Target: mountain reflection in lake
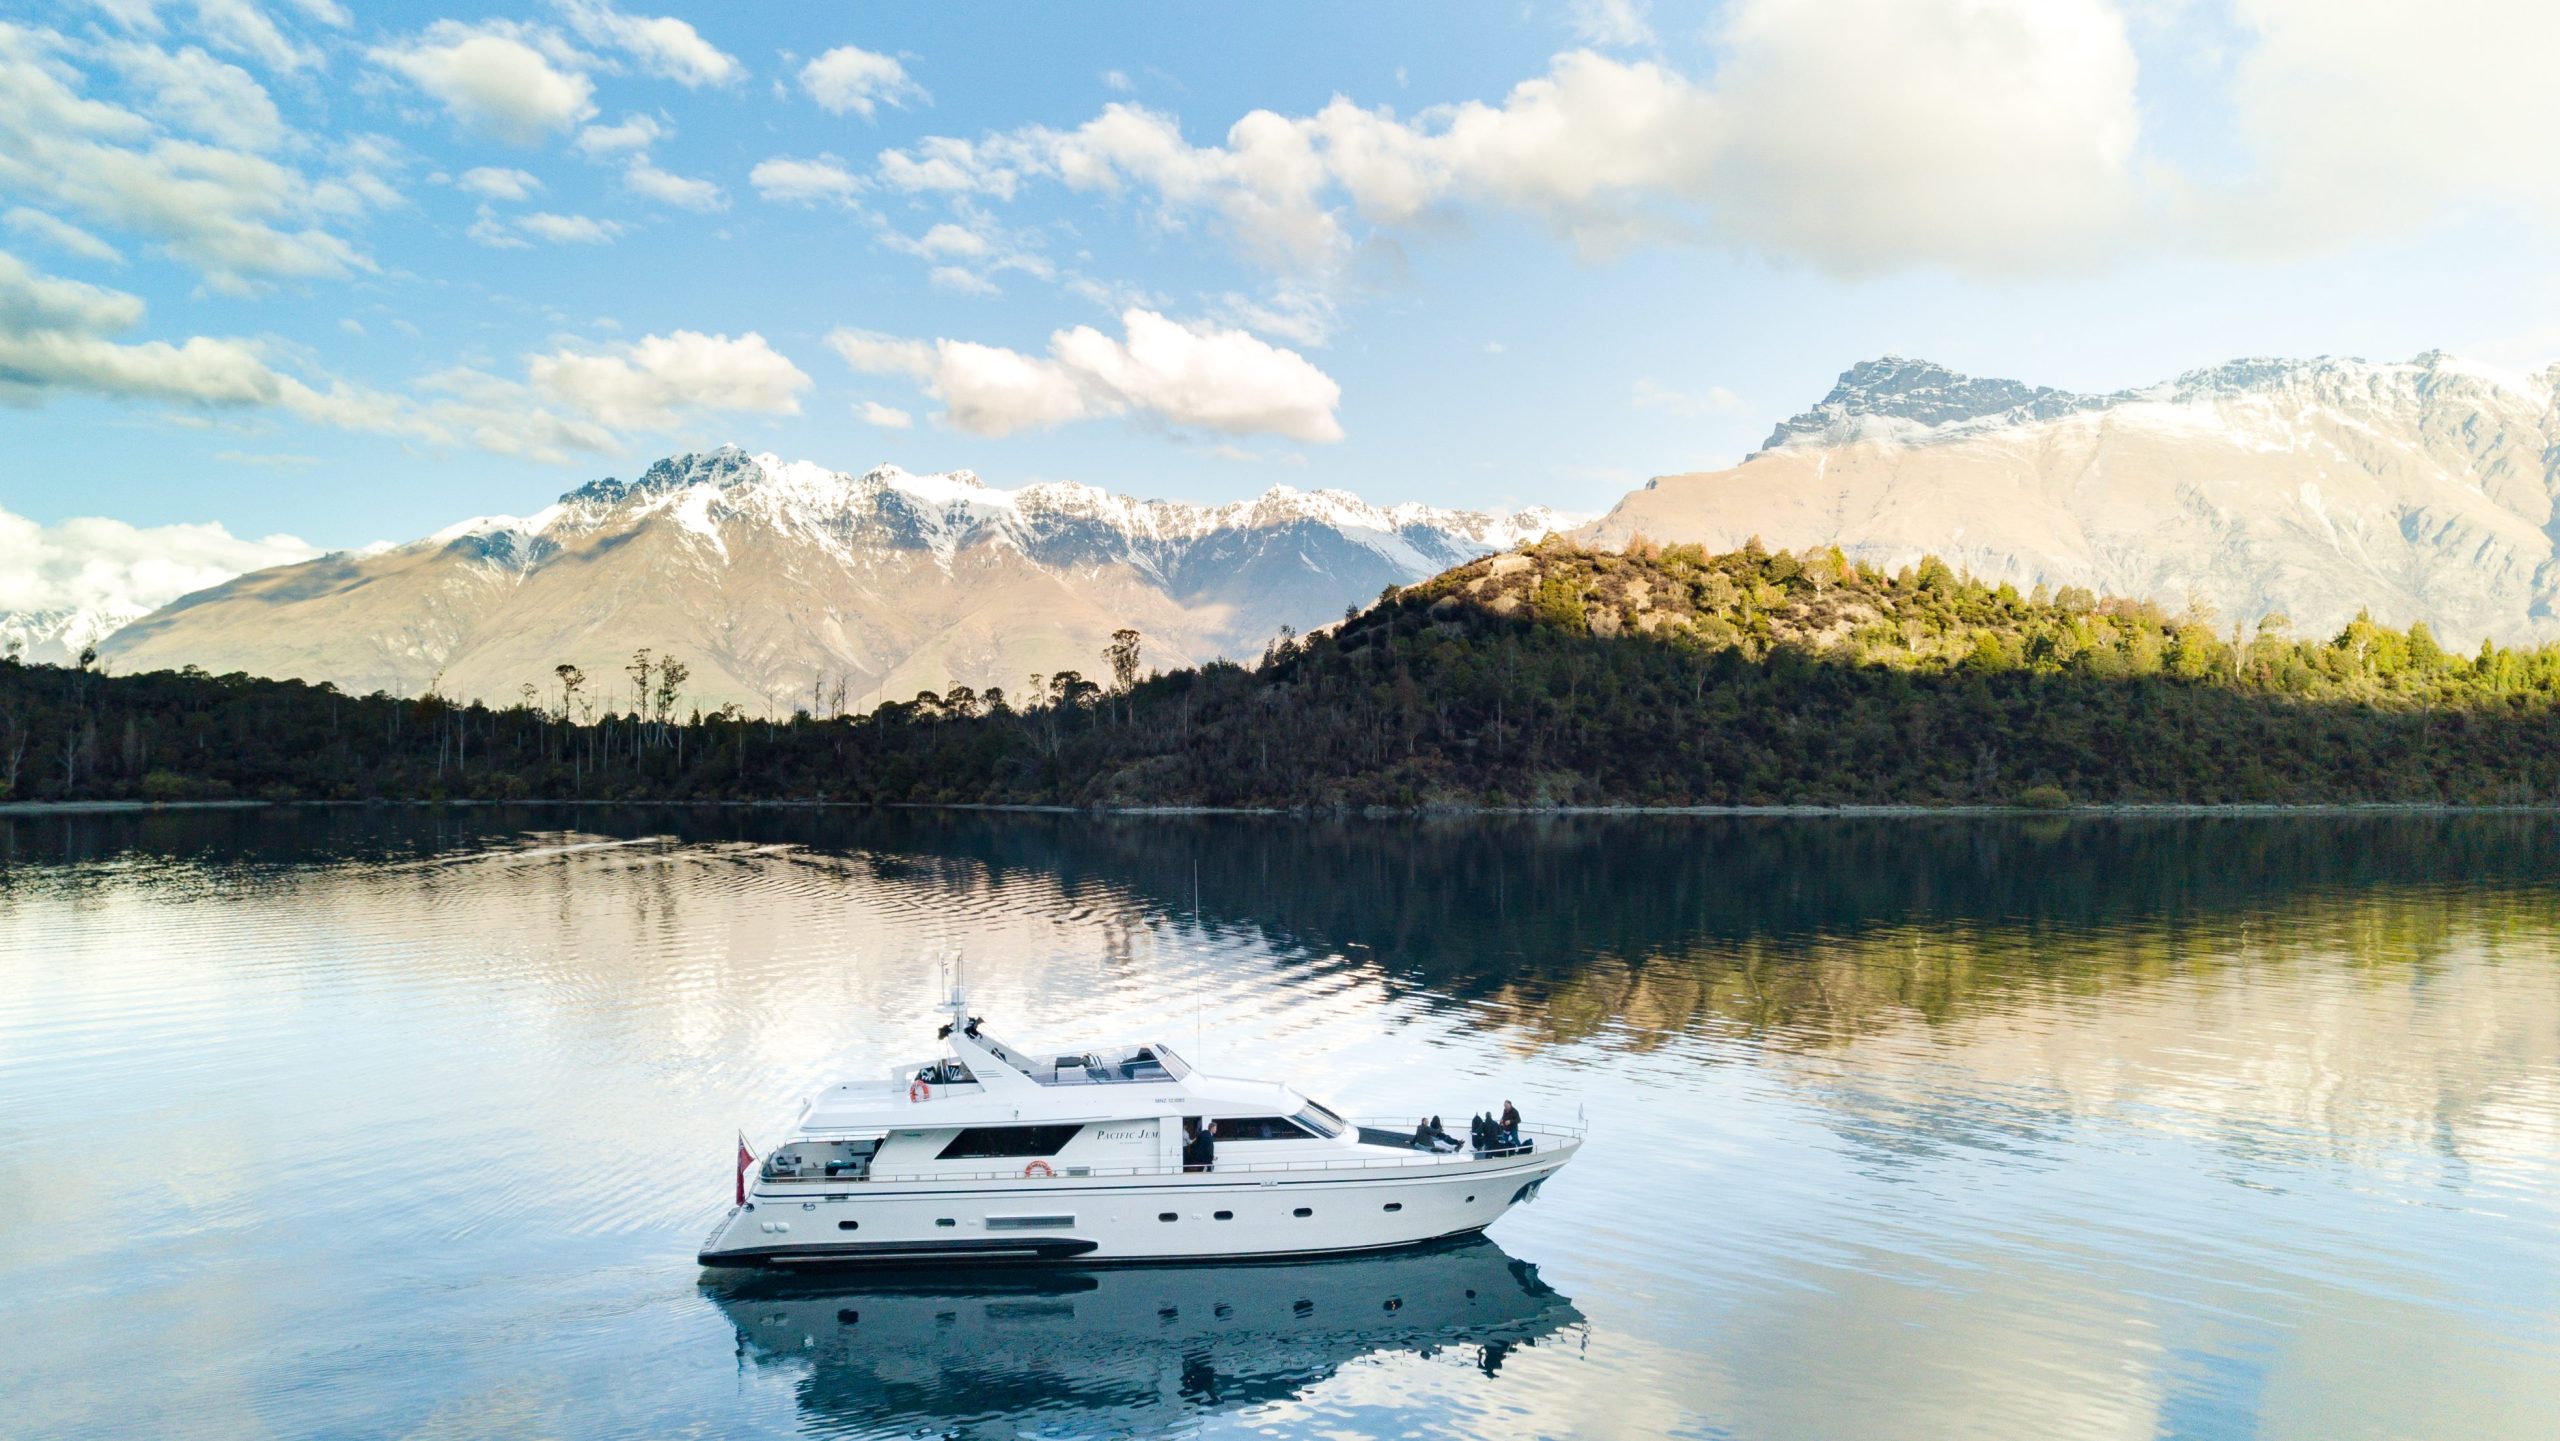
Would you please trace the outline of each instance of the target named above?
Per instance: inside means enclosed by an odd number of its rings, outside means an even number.
[[[582,808],[0,817],[0,1349],[10,1435],[876,1434],[883,1435],[2483,1436],[2548,1434],[2560,1384],[2560,821],[2541,816],[2066,820],[1592,819],[1412,824]],[[812,1083],[919,1049],[939,952],[961,947],[979,1010],[1020,1036],[1160,1035],[1216,1068],[1289,1075],[1356,1111],[1588,1110],[1594,1138],[1572,1168],[1477,1247],[1295,1267],[1099,1271],[987,1283],[704,1279],[691,1250],[726,1202],[732,1133],[771,1136]]]

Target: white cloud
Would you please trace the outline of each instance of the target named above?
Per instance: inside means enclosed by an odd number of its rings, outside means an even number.
[[[200,271],[213,289],[230,294],[251,293],[268,280],[336,277],[370,266],[359,250],[321,225],[396,201],[398,195],[374,170],[397,161],[389,149],[367,141],[335,147],[339,173],[321,178],[252,151],[161,135],[144,115],[79,94],[80,74],[62,59],[66,42],[53,33],[0,23],[0,189],[141,237]]]
[[[720,187],[708,180],[677,175],[660,169],[643,157],[635,160],[625,173],[625,184],[633,192],[658,202],[697,212],[714,212],[728,208],[728,200]]]
[[[566,350],[532,358],[528,374],[535,392],[603,425],[661,429],[673,425],[680,411],[735,410],[789,414],[798,412],[798,397],[811,383],[808,377],[753,331],[735,338],[680,330],[665,336],[651,335],[629,346],[583,353]]]
[[[457,182],[466,191],[492,199],[515,201],[523,200],[542,187],[542,182],[530,173],[519,169],[492,167],[476,167],[463,173]]]
[[[588,125],[580,131],[574,143],[579,151],[591,158],[635,152],[645,152],[654,144],[672,133],[670,129],[652,117],[642,114],[628,114],[621,123],[612,126]]]
[[[1571,0],[1568,9],[1569,24],[1585,44],[1608,46],[1642,46],[1654,44],[1657,39],[1649,22],[1650,0]]]
[[[822,156],[812,159],[773,157],[757,164],[750,173],[750,183],[763,198],[777,202],[808,203],[825,199],[847,204],[863,182],[833,156]]]
[[[0,327],[15,335],[36,331],[115,332],[130,329],[144,317],[144,303],[134,295],[89,284],[42,275],[5,252],[0,252]]]
[[[497,20],[477,26],[442,19],[401,45],[374,47],[371,57],[442,103],[457,121],[474,131],[511,143],[533,144],[549,134],[567,131],[594,113],[592,82],[575,62],[578,57],[548,32]]]
[[[104,263],[122,265],[125,257],[115,247],[87,231],[40,211],[21,206],[9,209],[0,219],[10,228],[39,240],[67,254]]]
[[[929,102],[930,96],[908,76],[898,59],[847,45],[831,49],[806,64],[798,75],[803,88],[820,106],[835,114],[856,113],[869,120],[881,103],[903,109],[911,100]]]
[[[942,223],[936,225],[906,246],[914,253],[925,257],[948,256],[980,257],[988,254],[992,244],[985,236],[958,224]]]
[[[106,59],[124,74],[130,84],[147,96],[145,111],[182,130],[221,144],[262,151],[279,145],[287,131],[267,90],[245,71],[218,60],[199,48],[187,47],[173,52],[137,42],[105,46]]]
[[[1021,147],[1007,137],[992,137],[984,150],[968,141],[949,137],[927,137],[911,151],[891,148],[878,156],[878,175],[890,187],[906,192],[982,193],[1009,200],[1014,195],[1020,179],[1020,171],[999,156],[1019,154]]]
[[[322,57],[317,50],[288,38],[252,0],[196,0],[195,7],[200,28],[206,37],[223,48],[254,58],[274,70],[291,72],[320,65]],[[337,23],[344,25],[343,12],[339,12]]]
[[[1232,291],[1221,297],[1217,309],[1223,315],[1258,332],[1275,336],[1318,349],[1328,344],[1337,321],[1336,305],[1320,291],[1296,287],[1283,287],[1262,302]]]
[[[466,232],[468,239],[487,247],[502,249],[528,249],[530,243],[517,234],[509,221],[501,218],[491,206],[483,205],[478,207],[476,219]]]
[[[858,412],[867,423],[883,429],[904,430],[911,428],[914,419],[908,411],[872,401],[863,401],[858,408]]]
[[[1649,379],[1638,379],[1631,389],[1630,404],[1638,409],[1654,409],[1677,415],[1694,416],[1736,414],[1747,409],[1747,401],[1724,386],[1710,386],[1700,391],[1685,391],[1663,386]]]
[[[333,28],[344,29],[351,27],[353,17],[337,0],[286,0],[290,4],[309,18]]]
[[[1119,93],[1131,93],[1134,89],[1134,84],[1124,70],[1112,69],[1103,73],[1102,81],[1106,88]]]
[[[633,57],[643,68],[691,88],[731,83],[746,74],[739,61],[710,44],[687,22],[669,17],[641,17],[624,14],[594,0],[568,0],[561,6],[573,31],[591,44],[615,48]]]
[[[45,526],[0,509],[0,612],[78,610],[101,613],[112,625],[146,613],[188,594],[216,585],[246,571],[303,561],[320,553],[306,542],[282,532],[261,538],[235,537],[219,524],[177,524],[144,528],[102,517],[80,517]]]
[[[520,217],[515,224],[525,232],[555,244],[606,244],[621,232],[622,227],[616,223],[582,215],[536,212]]]
[[[1113,338],[1084,325],[1052,334],[1047,356],[1034,357],[1001,347],[944,339],[927,343],[850,330],[837,330],[829,341],[854,369],[876,374],[908,374],[945,405],[949,422],[972,433],[997,436],[1100,416],[1125,415],[1182,428],[1234,434],[1274,434],[1323,443],[1343,438],[1335,413],[1340,397],[1339,385],[1297,353],[1270,345],[1243,331],[1177,323],[1151,311],[1132,309],[1122,317],[1126,338]]]
[[[1991,273],[2082,267],[2119,249],[2138,216],[2133,157],[2139,133],[2135,59],[2120,15],[2100,0],[1903,4],[1890,0],[1828,0],[1800,5],[1758,0],[1729,26],[1716,103],[1729,127],[1696,192],[1712,204],[1718,233],[1762,252],[1802,257],[1835,271],[1866,274],[1913,261]]]
[[[994,296],[1002,293],[1001,287],[985,274],[955,264],[932,267],[928,273],[928,281],[937,288],[959,294],[982,296]]]
[[[1004,234],[991,218],[971,205],[960,206],[961,222],[943,222],[914,238],[894,231],[883,231],[880,242],[888,248],[933,262],[927,279],[938,288],[962,294],[989,296],[1002,293],[994,275],[1015,270],[1044,280],[1055,279],[1056,268],[1027,243]]]
[[[121,342],[108,338],[132,329],[142,321],[145,306],[135,295],[34,273],[14,256],[0,251],[0,404],[35,406],[64,393],[172,400],[211,405],[258,405],[274,403],[280,396],[279,379],[247,342],[199,337],[174,345],[161,341]]]
[[[2194,199],[2219,238],[2244,253],[2293,252],[2364,234],[2413,232],[2482,200],[2548,225],[2560,221],[2560,177],[2549,164],[2548,138],[2560,125],[2560,92],[2550,84],[2549,58],[2560,51],[2560,8],[2495,0],[2444,0],[2420,7],[2271,0],[2237,0],[2234,17],[2256,40],[2242,50],[2231,83],[2238,137],[2257,164],[2247,184]]]
[[[92,0],[93,6],[128,31],[155,36],[164,33],[166,26],[157,13],[158,0]]]
[[[553,462],[619,448],[618,429],[667,427],[685,413],[709,410],[793,411],[808,380],[753,333],[736,340],[681,331],[606,351],[561,350],[527,358],[525,381],[460,367],[422,377],[406,396],[321,377],[316,384],[273,369],[253,343],[198,337],[179,345],[151,342],[118,345],[98,333],[138,319],[141,305],[130,296],[29,275],[0,255],[0,376],[0,401],[37,405],[58,392],[172,400],[206,406],[278,409],[314,425],[385,435],[441,449],[462,447]]]
[[[2137,211],[2135,61],[2121,18],[2104,0],[1742,0],[1727,16],[1713,84],[1696,83],[1660,63],[1570,51],[1501,100],[1435,107],[1408,120],[1338,98],[1310,116],[1248,112],[1214,145],[1192,145],[1171,117],[1120,101],[1071,131],[1034,127],[967,142],[943,137],[881,155],[878,176],[897,189],[1005,195],[1029,175],[1100,193],[1140,192],[1168,222],[1197,211],[1216,215],[1247,254],[1274,268],[1329,275],[1346,265],[1357,243],[1347,221],[1405,227],[1470,204],[1534,216],[1596,253],[1637,239],[1733,245],[1851,275],[1917,264],[1992,274],[2083,265],[2117,246]]]

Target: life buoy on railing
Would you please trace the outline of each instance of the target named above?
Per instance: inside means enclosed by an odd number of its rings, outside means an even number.
[[[1023,1174],[1025,1178],[1049,1178],[1055,1175],[1054,1169],[1045,1161],[1033,1160],[1024,1167]]]
[[[910,1101],[920,1103],[929,1099],[931,1093],[929,1085],[920,1079],[911,1083],[909,1094]]]

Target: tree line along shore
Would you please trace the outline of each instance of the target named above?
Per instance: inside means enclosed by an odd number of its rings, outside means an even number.
[[[1890,574],[1830,552],[1706,551],[1636,538],[1623,552],[1586,551],[1555,538],[1391,591],[1324,631],[1280,637],[1259,660],[1143,674],[1143,636],[1124,630],[1085,675],[1039,676],[1017,693],[957,687],[853,716],[762,716],[686,705],[682,660],[641,651],[623,677],[592,678],[566,664],[509,704],[342,693],[328,685],[181,670],[129,675],[0,659],[0,800],[816,800],[881,803],[1342,808],[1508,806],[2355,804],[2533,805],[2560,801],[2560,646],[2446,651],[2421,623],[2399,630],[2360,618],[2332,636],[2297,636],[2280,616],[2237,627],[2147,602],[1984,584],[1932,559]]]

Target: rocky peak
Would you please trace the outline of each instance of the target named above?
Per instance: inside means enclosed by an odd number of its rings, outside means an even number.
[[[660,459],[634,480],[624,481],[609,477],[593,481],[559,497],[562,504],[616,504],[636,494],[664,493],[706,483],[725,488],[735,484],[761,479],[766,472],[758,460],[734,445],[725,445],[709,452],[689,453]]]
[[[1778,424],[1763,449],[1796,444],[1836,444],[1861,439],[1892,439],[1966,422],[2012,423],[2053,417],[2106,404],[2106,399],[1999,378],[1969,376],[1932,362],[1889,355],[1855,365],[1841,375],[1831,392],[1816,406]]]
[[[1777,425],[1762,449],[1875,441],[1918,444],[2137,403],[2196,405],[2251,398],[2278,398],[2348,410],[2428,402],[2441,392],[2469,404],[2494,391],[2537,409],[2551,403],[2560,365],[2533,375],[2511,374],[2436,350],[2399,363],[2372,363],[2356,357],[2243,358],[2184,372],[2171,381],[2104,394],[2078,393],[2005,379],[1968,376],[1928,361],[1889,356],[1860,363],[1844,373],[1821,403]]]

